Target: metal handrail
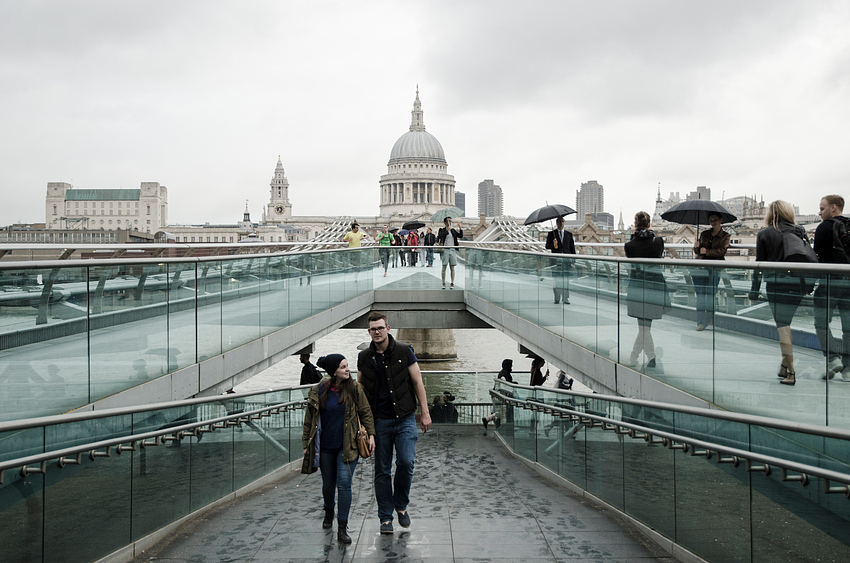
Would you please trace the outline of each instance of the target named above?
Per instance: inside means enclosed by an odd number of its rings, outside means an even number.
[[[503,402],[516,405],[522,408],[564,417],[579,423],[614,431],[621,435],[627,435],[633,439],[644,439],[648,446],[661,445],[672,450],[680,450],[694,456],[715,457],[718,464],[729,463],[736,467],[744,460],[747,472],[761,472],[766,476],[770,475],[774,467],[781,469],[781,481],[798,482],[805,487],[813,476],[823,480],[823,492],[827,494],[843,494],[850,500],[850,474],[843,473],[714,443],[704,441],[609,418],[595,414],[538,402],[509,397],[491,389],[490,395]],[[832,482],[842,483],[842,486],[832,487]],[[788,471],[797,473],[789,476]]]
[[[195,422],[144,433],[103,440],[0,462],[0,484],[4,483],[5,471],[20,468],[23,478],[32,473],[46,473],[47,462],[56,458],[58,467],[62,468],[70,464],[76,465],[81,463],[81,454],[88,454],[92,462],[98,457],[111,457],[113,447],[117,446],[115,453],[119,455],[124,451],[136,451],[137,446],[143,448],[157,446],[166,442],[179,441],[189,435],[198,436],[207,432],[213,432],[218,429],[245,424],[258,419],[282,412],[303,408],[308,403],[306,399],[267,406],[199,422]],[[30,468],[34,464],[38,464],[37,468]],[[162,438],[170,435],[174,436],[171,438]],[[154,442],[148,442],[152,437]],[[103,448],[106,452],[99,452]]]
[[[307,250],[285,251],[269,253],[224,255],[220,256],[182,257],[142,257],[96,258],[70,261],[64,260],[6,261],[0,263],[0,270],[10,270],[64,268],[77,268],[139,264],[189,263],[220,262],[238,261],[249,259],[267,259],[277,257],[288,257],[311,254],[339,252],[353,250],[346,247],[344,248],[328,248]],[[252,245],[242,244],[239,248],[248,248]],[[275,245],[282,245],[285,243],[275,243]],[[58,245],[66,247],[68,245]]]
[[[503,380],[493,379],[501,386],[531,391],[537,391],[544,390],[544,392],[584,398],[658,409],[685,414],[701,416],[725,421],[757,425],[763,427],[812,435],[850,441],[850,430],[799,422],[794,422],[761,416],[701,407],[671,404],[647,400],[559,389],[547,387],[543,388],[507,382]],[[491,394],[498,391],[490,390]]]
[[[76,412],[4,422],[0,422],[0,433],[38,427],[57,425],[72,422],[76,422],[151,411],[197,405],[257,396],[275,392],[292,391],[312,387],[309,385],[290,387],[283,387],[256,392],[235,393],[215,396],[149,404],[81,412]]]
[[[850,264],[824,264],[761,261],[705,260],[678,258],[629,258],[625,257],[571,254],[547,254],[546,257],[551,260],[569,260],[594,261],[629,264],[644,264],[662,266],[684,266],[706,268],[738,269],[772,271],[812,272],[821,275],[825,273],[835,273],[844,276],[850,276]],[[541,257],[541,253],[537,252],[508,249],[481,248],[461,244],[470,250],[487,251],[496,251],[506,254]]]

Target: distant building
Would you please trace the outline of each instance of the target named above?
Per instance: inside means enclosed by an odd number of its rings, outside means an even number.
[[[599,213],[585,213],[583,220],[575,219],[565,221],[565,227],[571,230],[575,228],[580,227],[588,223],[592,224],[602,231],[614,231],[614,218],[612,214],[603,212]]]
[[[455,204],[454,206],[464,211],[464,216],[466,211],[465,202],[465,194],[462,192],[455,191]]]
[[[49,182],[47,186],[45,228],[49,230],[135,230],[147,233],[155,233],[167,224],[168,211],[167,188],[156,182],[142,182],[139,189],[75,189],[71,184],[63,182]]]
[[[503,201],[502,190],[500,186],[496,185],[492,179],[486,179],[478,184],[478,211],[479,215],[483,214],[488,217],[497,217],[503,215]]]
[[[583,219],[587,213],[595,214],[604,212],[604,187],[594,180],[589,181],[581,184],[581,188],[576,193],[576,205],[577,217],[581,219],[581,224],[584,224]]]
[[[455,205],[455,178],[447,172],[447,163],[443,149],[437,138],[425,131],[424,117],[417,87],[409,130],[397,140],[392,148],[386,174],[380,177],[380,208],[381,222],[392,218],[409,219],[432,214],[439,209]]]
[[[711,201],[711,189],[704,186],[698,186],[697,189],[686,196],[686,201],[699,200],[704,200]]]
[[[270,200],[263,215],[263,223],[276,224],[282,223],[286,219],[291,219],[292,215],[292,206],[288,198],[289,183],[285,175],[284,169],[279,155],[278,161],[270,185]]]

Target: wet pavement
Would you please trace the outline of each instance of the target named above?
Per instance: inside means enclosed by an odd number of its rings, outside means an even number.
[[[480,428],[466,426],[436,426],[424,436],[420,433],[410,508],[412,526],[404,530],[394,521],[395,534],[381,536],[372,486],[373,460],[360,460],[353,481],[353,500],[348,529],[354,543],[345,547],[336,540],[336,521],[332,530],[322,530],[321,476],[317,473],[309,476],[296,473],[207,512],[180,527],[174,533],[134,561],[202,563],[253,561],[303,562],[485,562],[500,563],[526,561],[615,562],[671,562],[675,560],[612,511],[596,505],[543,478],[514,457],[491,435],[485,436]]]

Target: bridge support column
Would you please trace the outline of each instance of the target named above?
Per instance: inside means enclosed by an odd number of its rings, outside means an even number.
[[[452,329],[412,329],[405,328],[397,330],[397,339],[412,345],[419,362],[438,361],[457,357],[454,335]]]

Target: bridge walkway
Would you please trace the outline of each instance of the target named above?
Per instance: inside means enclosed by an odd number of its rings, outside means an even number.
[[[395,524],[395,535],[380,535],[372,484],[373,460],[361,460],[355,473],[349,530],[353,543],[346,547],[336,541],[336,523],[331,531],[320,528],[323,517],[320,474],[306,476],[297,472],[192,519],[134,561],[138,563],[152,561],[207,563],[231,561],[327,562],[376,562],[391,561],[508,563],[520,561],[583,562],[671,562],[675,560],[613,511],[552,483],[514,457],[494,438],[473,426],[435,426],[425,435],[420,434],[410,508],[412,526],[405,530]]]

